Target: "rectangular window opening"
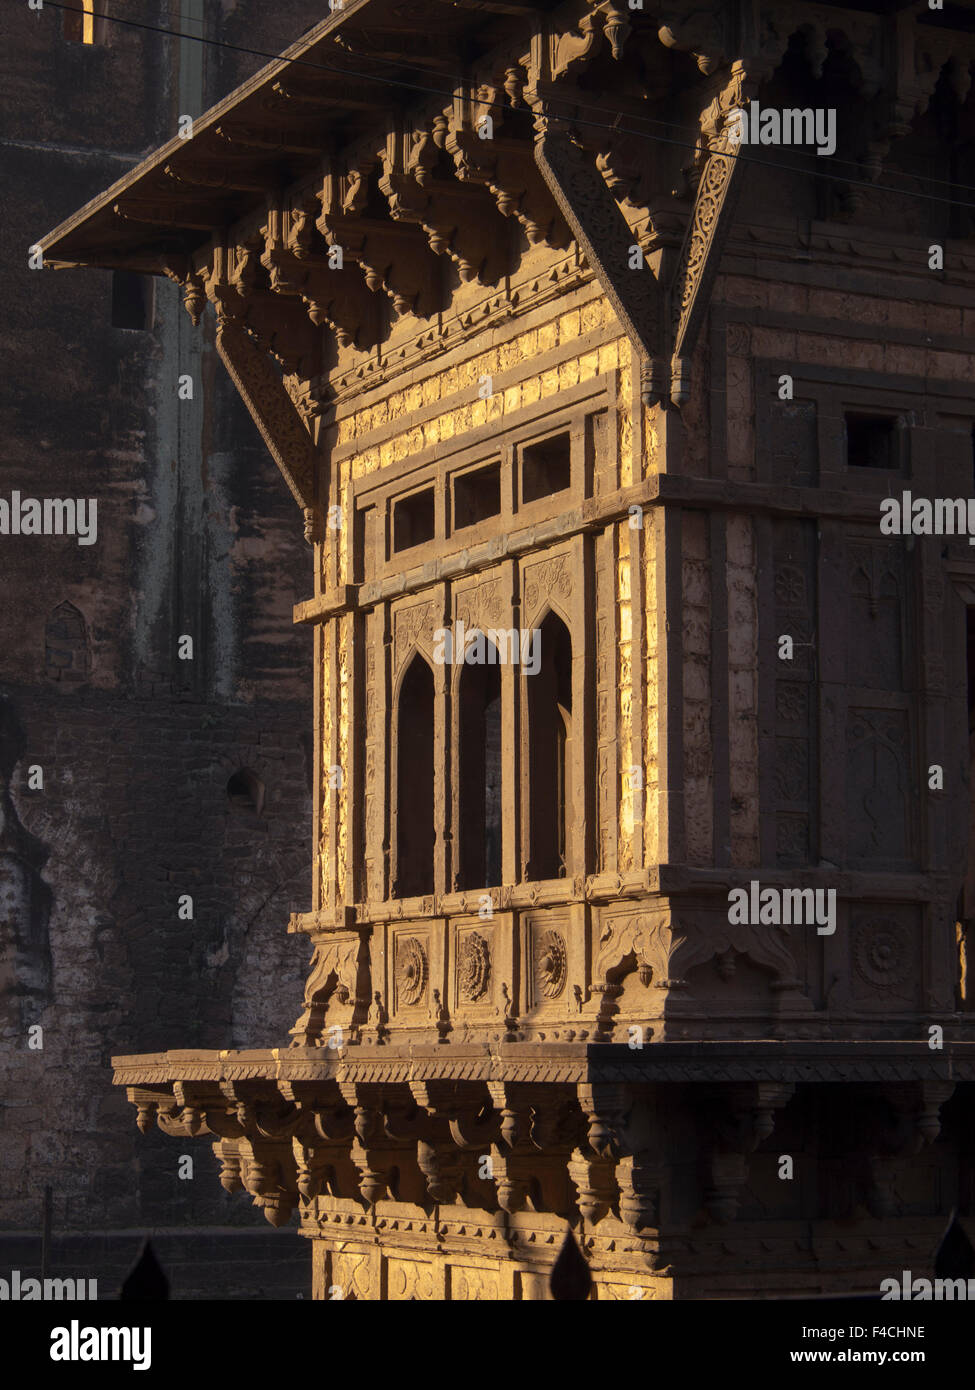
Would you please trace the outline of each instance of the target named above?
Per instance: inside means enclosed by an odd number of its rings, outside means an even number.
[[[501,468],[499,462],[486,467],[455,476],[453,490],[453,518],[454,530],[474,525],[491,517],[499,515],[501,511]]]
[[[432,540],[435,534],[435,495],[432,487],[395,501],[393,515],[393,551],[399,552]]]
[[[523,448],[521,459],[521,499],[525,504],[569,489],[571,477],[570,435],[567,431],[540,442]]]
[[[153,287],[150,277],[127,271],[114,271],[112,281],[112,299],[111,322],[114,328],[144,332],[152,327],[153,308]]]
[[[899,467],[896,444],[896,430],[897,422],[895,417],[855,413],[846,413],[847,466],[896,471]]]

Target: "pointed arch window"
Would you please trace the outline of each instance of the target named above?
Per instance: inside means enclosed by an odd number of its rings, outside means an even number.
[[[540,632],[540,662],[537,674],[526,676],[528,696],[528,760],[529,854],[527,877],[534,880],[564,877],[568,872],[569,842],[572,798],[571,775],[572,722],[572,655],[570,634],[561,619],[551,612],[542,624]]]
[[[472,889],[499,886],[502,880],[501,842],[502,810],[501,792],[502,768],[501,678],[497,648],[485,639],[483,646],[486,661],[462,667],[459,686],[459,802],[460,860],[459,889]]]
[[[397,710],[396,864],[394,894],[398,897],[418,896],[434,892],[435,807],[434,774],[434,680],[430,665],[418,654],[413,657],[401,684]]]

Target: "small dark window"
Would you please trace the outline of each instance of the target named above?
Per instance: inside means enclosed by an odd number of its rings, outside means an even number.
[[[435,532],[435,500],[433,487],[397,501],[394,506],[393,523],[393,550],[397,552],[411,548],[433,539]]]
[[[876,469],[894,470],[898,468],[896,449],[896,421],[893,417],[851,413],[846,415],[847,461],[849,466]]]
[[[149,277],[126,271],[114,271],[112,283],[112,326],[124,330],[148,330],[152,323],[152,286]]]
[[[501,475],[500,462],[487,467],[457,476],[454,481],[454,528],[458,529],[476,524],[486,519],[501,514]]]
[[[566,432],[536,444],[525,447],[522,453],[522,468],[521,491],[522,501],[526,503],[563,491],[570,486],[570,435]]]
[[[265,795],[265,786],[259,777],[251,770],[244,768],[235,772],[227,782],[226,790],[228,799],[232,808],[238,811],[252,811],[260,815],[263,810]]]

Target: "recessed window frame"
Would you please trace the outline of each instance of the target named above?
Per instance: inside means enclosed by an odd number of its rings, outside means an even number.
[[[392,497],[390,501],[389,553],[391,558],[408,554],[422,545],[434,542],[438,539],[438,489],[436,479],[431,479],[413,489]],[[406,515],[407,509],[414,510],[419,499],[429,495],[432,516],[429,534],[424,534],[404,544],[397,544],[398,517]]]
[[[470,529],[488,522],[493,522],[502,516],[504,509],[504,471],[502,458],[499,453],[493,458],[481,461],[468,467],[451,472],[449,477],[451,532]],[[460,519],[464,512],[458,503],[458,489],[472,486],[476,478],[490,474],[495,475],[497,486],[497,506],[493,511],[483,513],[470,519]]]
[[[847,469],[855,469],[860,475],[891,473],[901,474],[904,468],[905,452],[906,423],[902,414],[881,408],[872,410],[868,407],[856,407],[850,408],[845,406],[843,411],[844,457]],[[890,446],[888,460],[881,464],[866,464],[854,462],[850,455],[850,424],[852,420],[863,426],[872,422],[889,424]]]
[[[576,480],[574,422],[566,420],[560,427],[548,429],[542,434],[519,441],[516,452],[516,469],[519,510],[555,504],[556,499],[569,497],[573,493]],[[562,438],[566,439],[567,463],[567,480],[565,486],[526,497],[525,474],[526,457],[532,450],[540,449]]]

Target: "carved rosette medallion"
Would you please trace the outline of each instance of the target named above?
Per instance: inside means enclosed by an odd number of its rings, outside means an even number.
[[[472,1003],[482,998],[487,993],[490,976],[490,950],[487,942],[478,932],[470,932],[461,945],[458,967],[458,988],[461,999]]]
[[[867,920],[857,925],[854,935],[853,954],[856,970],[863,980],[879,989],[892,989],[902,984],[909,976],[914,962],[909,933],[902,925],[892,920],[880,918]]]
[[[421,1002],[427,981],[428,973],[427,954],[422,944],[415,937],[404,937],[397,942],[396,969],[397,999],[400,1003],[407,1006],[413,1006]]]
[[[567,964],[565,940],[558,931],[548,930],[540,934],[537,941],[535,953],[535,981],[538,995],[547,999],[557,998],[564,991],[567,974]]]

